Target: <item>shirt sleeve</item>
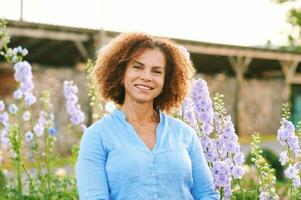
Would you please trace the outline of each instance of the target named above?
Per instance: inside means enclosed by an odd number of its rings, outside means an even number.
[[[197,135],[193,130],[191,141],[189,148],[189,153],[191,158],[192,166],[193,185],[191,189],[191,193],[193,197],[197,200],[219,200],[219,193],[214,189],[213,180],[210,170],[205,159],[205,158],[201,144]]]
[[[90,128],[86,129],[81,141],[80,146],[78,158],[76,166],[77,186],[78,188],[80,200],[109,200],[108,182],[105,167],[106,160],[107,158],[107,154],[104,148],[102,143],[102,139],[100,134],[90,127]]]

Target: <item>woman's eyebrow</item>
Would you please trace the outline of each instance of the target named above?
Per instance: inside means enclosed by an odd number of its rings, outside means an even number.
[[[134,60],[134,63],[136,63],[144,66],[144,63],[140,62],[136,60]],[[164,69],[164,67],[162,66],[154,66],[154,68],[160,68]]]
[[[141,64],[139,65],[144,65],[144,64],[136,60],[134,60],[134,63]]]

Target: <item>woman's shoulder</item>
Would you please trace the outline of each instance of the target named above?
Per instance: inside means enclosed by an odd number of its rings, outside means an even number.
[[[101,137],[101,133],[106,132],[108,131],[106,130],[110,130],[110,126],[112,126],[112,117],[109,113],[109,115],[105,116],[91,124],[84,132],[83,138],[84,137],[90,137],[97,138]]]
[[[184,132],[186,132],[193,133],[194,131],[194,130],[191,126],[181,119],[167,115],[166,116],[166,120],[171,128],[177,130],[184,130]]]
[[[186,123],[186,122],[181,119],[168,115],[165,115],[167,120],[169,124],[175,127],[179,128],[179,127],[188,129],[192,129],[192,127]]]

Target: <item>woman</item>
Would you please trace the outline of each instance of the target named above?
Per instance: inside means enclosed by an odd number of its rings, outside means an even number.
[[[189,84],[194,72],[192,64],[187,55],[174,42],[164,39],[155,38],[143,33],[128,33],[120,35],[99,51],[94,73],[102,96],[117,103],[120,107],[107,116],[93,124],[85,131],[81,143],[77,166],[77,181],[80,199],[89,200],[152,200],[156,199],[167,200],[218,199],[219,195],[215,192],[211,175],[203,154],[202,147],[194,130],[184,122],[166,115],[173,109],[179,107],[187,92]]]

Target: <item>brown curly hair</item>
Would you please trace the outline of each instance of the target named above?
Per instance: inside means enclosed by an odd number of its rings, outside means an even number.
[[[105,46],[99,50],[95,66],[94,67],[94,76],[98,86],[100,94],[103,98],[111,100],[120,105],[124,104],[125,92],[124,86],[121,83],[128,62],[136,55],[138,51],[149,48],[152,49],[158,48],[165,56],[166,60],[166,69],[164,85],[161,93],[154,100],[154,107],[163,111],[168,112],[177,107],[181,104],[185,97],[189,87],[190,81],[195,73],[193,65],[187,54],[174,42],[170,40],[162,38],[153,37],[145,33],[135,32],[131,33],[122,33]]]

